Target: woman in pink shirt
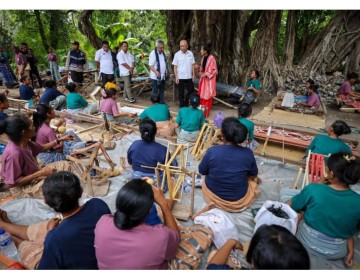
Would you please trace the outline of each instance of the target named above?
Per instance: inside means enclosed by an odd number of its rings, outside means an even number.
[[[167,262],[175,256],[180,240],[180,233],[176,222],[172,214],[161,190],[155,187],[150,185],[142,179],[134,179],[123,186],[118,193],[116,201],[116,211],[114,216],[110,215],[104,215],[98,222],[95,229],[95,251],[99,269],[130,269],[134,270],[147,269],[167,269]],[[159,205],[163,213],[164,219],[164,224],[160,224],[153,226],[148,225],[143,222],[149,213],[154,201]]]
[[[49,164],[41,169],[37,166],[36,156],[41,152],[49,150],[67,139],[67,137],[61,137],[48,143],[41,145],[30,140],[35,136],[35,128],[32,122],[27,115],[19,113],[9,117],[4,121],[0,121],[0,134],[6,133],[10,140],[6,147],[2,156],[1,172],[1,176],[11,194],[18,198],[30,197],[39,198],[43,198],[41,190],[44,180],[47,176],[57,171],[71,171],[69,163],[65,161]]]
[[[51,73],[52,79],[56,81],[60,80],[61,78],[59,71],[58,63],[58,59],[56,54],[55,53],[53,48],[51,47],[50,46],[48,50],[49,52],[47,59],[49,64],[49,66]]]
[[[310,95],[307,102],[300,102],[296,104],[301,105],[307,107],[313,107],[318,108],[320,104],[320,100],[318,95],[316,94],[315,89],[315,85],[310,84],[308,88],[308,92]]]

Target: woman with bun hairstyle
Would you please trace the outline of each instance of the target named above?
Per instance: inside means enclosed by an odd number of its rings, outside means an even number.
[[[360,219],[360,195],[351,189],[350,185],[356,184],[360,179],[360,159],[348,153],[339,152],[330,156],[327,162],[327,178],[321,178],[319,182],[307,185],[300,193],[293,197],[288,203],[294,210],[301,213],[302,219],[298,227],[296,236],[307,249],[310,254],[323,256],[328,259],[339,259],[344,258],[344,261],[347,266],[352,266],[354,261],[354,234],[356,234]]]
[[[199,166],[199,173],[206,176],[202,184],[202,188],[204,197],[207,202],[215,204],[216,207],[229,212],[241,212],[251,205],[258,193],[257,185],[259,181],[257,177],[258,173],[257,165],[253,153],[249,148],[243,147],[240,144],[246,140],[248,132],[246,127],[235,117],[229,117],[224,120],[221,127],[222,137],[224,144],[211,147],[208,149]]]
[[[176,121],[176,127],[179,127],[178,132],[178,139],[183,141],[190,142],[195,142],[199,135],[202,126],[204,122],[204,118],[203,114],[201,110],[197,109],[200,103],[200,98],[198,94],[192,94],[189,98],[190,107],[183,107],[179,110]]]
[[[328,135],[317,135],[313,140],[309,146],[306,151],[306,156],[311,149],[311,152],[325,155],[334,154],[340,152],[345,152],[351,154],[351,148],[338,137],[344,134],[351,134],[351,129],[345,122],[341,120],[336,120],[327,130]]]
[[[40,169],[36,160],[36,156],[40,153],[55,147],[64,141],[70,136],[63,136],[45,144],[41,145],[30,140],[35,136],[35,128],[32,122],[26,114],[19,113],[9,117],[4,121],[0,121],[0,134],[6,133],[10,140],[5,149],[2,156],[1,175],[7,188],[9,188],[10,193],[17,198],[31,197],[38,198],[43,198],[41,191],[41,187],[45,177],[57,171],[71,171],[70,164],[66,161],[61,161],[49,164]]]
[[[167,262],[175,256],[180,240],[180,231],[161,190],[148,184],[145,180],[135,179],[126,184],[119,190],[116,201],[116,211],[114,215],[104,215],[98,222],[95,229],[95,243],[94,243],[99,269],[125,269],[137,270],[144,269],[148,270],[153,269],[167,269]],[[153,226],[145,224],[145,220],[155,201],[163,211],[164,223]]]
[[[199,70],[200,79],[199,84],[198,92],[200,96],[200,104],[205,106],[204,117],[207,118],[209,117],[212,107],[213,99],[216,95],[216,78],[218,71],[215,57],[211,54],[212,48],[212,43],[207,43],[201,47],[200,53],[202,57]]]

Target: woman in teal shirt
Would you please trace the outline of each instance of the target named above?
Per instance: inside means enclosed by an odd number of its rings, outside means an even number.
[[[310,149],[314,153],[325,155],[335,154],[339,152],[352,153],[350,147],[340,139],[338,137],[344,134],[351,134],[351,129],[345,122],[341,120],[336,120],[327,130],[329,136],[323,135],[317,135],[313,140],[309,146],[306,151],[307,156]]]
[[[248,140],[249,145],[250,144],[254,138],[254,123],[251,121],[247,119],[251,114],[252,112],[252,107],[250,104],[246,103],[241,103],[238,109],[238,111],[239,121],[247,128],[248,132],[247,138]]]
[[[254,102],[256,98],[259,94],[261,89],[261,85],[259,79],[259,71],[257,70],[253,70],[250,75],[250,79],[247,81],[246,86],[244,89],[245,93],[243,101],[244,103],[248,103],[250,104]]]
[[[76,114],[80,112],[82,113],[91,114],[98,112],[98,108],[97,104],[93,103],[88,103],[80,93],[78,93],[79,88],[78,87],[75,83],[70,83],[66,85],[66,87],[69,92],[66,97],[66,101],[68,110],[68,112],[72,114]]]
[[[139,117],[141,120],[146,118],[150,118],[151,119],[156,123],[157,129],[158,134],[169,136],[171,136],[175,135],[175,128],[173,122],[172,122],[169,108],[166,104],[162,103],[158,103],[160,102],[160,97],[158,96],[151,96],[151,98],[150,99],[153,105],[147,108],[141,113]]]
[[[329,259],[340,259],[345,257],[345,263],[348,267],[353,265],[354,251],[354,240],[353,236],[360,221],[360,195],[350,189],[349,185],[356,184],[360,179],[360,159],[349,154],[341,152],[331,155],[327,164],[327,177],[318,182],[307,185],[300,193],[292,198],[289,204],[295,211],[302,212],[303,216],[298,228],[296,236],[308,250],[311,254],[323,256]]]
[[[204,116],[202,111],[196,108],[200,105],[200,96],[197,94],[192,94],[189,99],[191,107],[184,107],[179,110],[178,115],[176,121],[176,126],[179,127],[178,132],[178,139],[183,141],[190,142],[195,142],[198,137],[201,128],[204,122]]]

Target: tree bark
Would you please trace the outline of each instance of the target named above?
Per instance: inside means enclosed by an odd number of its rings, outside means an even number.
[[[284,60],[285,68],[291,68],[293,64],[295,48],[296,30],[296,22],[299,11],[295,10],[289,10],[288,13],[286,25],[285,43],[284,48]]]
[[[94,29],[90,20],[91,15],[93,12],[93,10],[85,10],[79,15],[78,22],[78,27],[81,33],[85,35],[88,39],[90,43],[96,50],[101,48],[101,40],[97,35]]]
[[[49,44],[47,42],[47,41],[43,25],[41,18],[41,15],[39,10],[34,10],[34,16],[35,14],[36,21],[38,25],[40,36],[42,40],[42,43],[47,53],[49,46]]]
[[[345,67],[344,73],[358,72],[360,68],[360,40],[359,40],[355,42],[351,52],[350,53],[348,57],[346,62]]]
[[[49,27],[50,33],[49,32],[50,38],[50,42],[52,48],[57,49],[59,39],[57,29],[58,28],[57,21],[59,15],[59,11],[53,10],[48,11],[50,14],[50,29]],[[45,50],[48,51],[48,50],[49,49]]]
[[[282,11],[277,10],[275,11],[264,11],[262,14],[252,50],[251,62],[250,65],[251,67],[248,72],[249,74],[252,69],[258,69],[262,77],[263,91],[268,91],[275,92],[280,89],[284,89],[284,82],[281,73],[277,55],[278,41],[278,37]]]

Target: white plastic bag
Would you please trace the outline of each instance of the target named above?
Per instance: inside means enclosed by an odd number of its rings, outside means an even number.
[[[273,225],[273,224],[281,226],[287,229],[294,235],[296,234],[298,216],[296,212],[287,204],[280,202],[267,200],[260,209],[257,213],[254,219],[256,224],[255,226],[254,233],[263,224],[269,225]],[[280,208],[289,215],[289,219],[281,218],[276,216],[268,210],[273,204],[275,208]]]
[[[194,223],[210,228],[213,232],[214,236],[213,240],[216,247],[219,249],[228,241],[226,240],[233,239],[238,240],[239,233],[235,225],[227,215],[227,214],[222,211],[218,209],[212,209],[198,216],[194,219]]]
[[[294,106],[294,96],[292,92],[286,92],[285,96],[284,97],[281,105],[282,107],[286,107],[293,108]]]

